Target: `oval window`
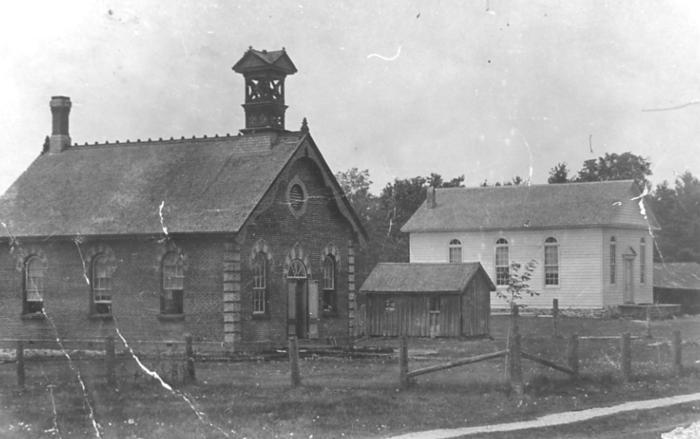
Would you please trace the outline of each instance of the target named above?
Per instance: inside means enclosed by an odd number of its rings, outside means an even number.
[[[304,192],[302,188],[299,184],[295,184],[290,188],[289,195],[289,201],[292,208],[296,211],[301,210],[304,204],[305,199]]]

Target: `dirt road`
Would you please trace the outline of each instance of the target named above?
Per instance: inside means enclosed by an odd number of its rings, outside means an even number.
[[[452,439],[487,433],[510,432],[521,430],[559,426],[587,421],[596,418],[604,417],[623,413],[663,408],[687,403],[700,402],[700,392],[691,394],[680,395],[655,399],[628,402],[607,407],[594,408],[578,411],[573,411],[551,414],[533,420],[480,426],[449,429],[442,429],[411,433],[395,436],[390,439]],[[672,425],[668,429],[674,429]]]

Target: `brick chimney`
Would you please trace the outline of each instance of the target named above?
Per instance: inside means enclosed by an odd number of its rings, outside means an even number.
[[[69,97],[61,96],[53,96],[50,101],[50,105],[52,116],[52,133],[49,140],[49,153],[58,153],[68,148],[71,143],[71,139],[69,135],[69,115],[71,107],[71,102]]]
[[[427,207],[428,209],[432,209],[436,207],[437,203],[436,202],[436,190],[434,186],[429,186],[427,192]]]

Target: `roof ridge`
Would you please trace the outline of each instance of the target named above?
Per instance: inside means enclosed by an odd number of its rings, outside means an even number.
[[[216,132],[212,137],[205,134],[200,137],[195,136],[189,137],[182,136],[179,138],[172,137],[168,138],[159,137],[158,139],[149,138],[143,141],[140,137],[135,140],[130,139],[122,140],[117,139],[113,141],[107,140],[103,142],[96,141],[91,143],[87,142],[82,143],[74,142],[72,147],[80,148],[100,146],[128,146],[160,144],[169,144],[199,142],[213,142],[225,140],[251,138],[257,135],[244,135],[240,133],[236,134],[227,133],[220,135]],[[293,137],[292,135],[299,135],[301,132],[292,131],[279,134],[278,139]]]
[[[452,265],[456,266],[463,265],[468,265],[477,264],[481,261],[469,261],[467,262],[456,263],[452,262],[378,262],[377,265],[418,265]]]
[[[112,141],[108,140],[101,142],[96,141],[92,143],[86,142],[82,143],[74,142],[72,146],[76,147],[95,146],[133,145],[142,144],[152,144],[175,143],[198,141],[220,141],[224,139],[238,138],[243,137],[241,134],[233,135],[227,132],[224,136],[217,133],[210,137],[205,134],[200,137],[193,135],[192,138],[183,136],[176,138],[172,135],[169,139],[167,138],[159,137],[158,139],[148,138],[145,140],[138,138],[135,140],[127,139],[123,141],[117,140]]]
[[[555,183],[520,184],[516,185],[512,184],[508,185],[490,186],[478,186],[456,187],[448,187],[436,188],[437,191],[463,190],[488,189],[524,188],[542,187],[570,186],[575,185],[579,186],[583,185],[604,184],[610,184],[633,183],[634,179],[621,179],[619,180],[605,180],[597,181],[577,182]]]

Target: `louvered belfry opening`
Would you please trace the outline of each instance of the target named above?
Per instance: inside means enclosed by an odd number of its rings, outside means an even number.
[[[242,134],[263,131],[285,131],[285,113],[286,109],[284,93],[286,75],[296,74],[296,68],[284,49],[276,51],[256,50],[251,47],[233,67],[233,70],[244,75],[245,81],[245,101],[243,105],[245,113],[245,128],[241,130]]]

